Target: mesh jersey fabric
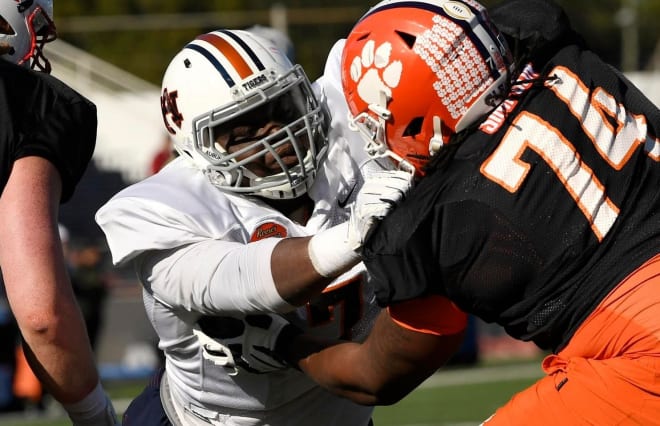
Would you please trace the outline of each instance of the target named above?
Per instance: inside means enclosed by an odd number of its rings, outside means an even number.
[[[534,341],[540,348],[557,350],[564,346],[578,326],[620,280],[659,251],[660,242],[660,193],[654,189],[660,186],[660,112],[639,90],[593,53],[576,44],[563,47],[550,60],[541,75],[561,74],[561,78],[529,86],[524,94],[500,107],[506,111],[494,111],[482,127],[463,140],[452,161],[442,170],[431,171],[392,214],[385,219],[364,248],[364,260],[376,286],[379,303],[385,305],[427,294],[444,294],[465,311],[501,325],[515,338]],[[511,185],[504,181],[515,176],[519,179]]]

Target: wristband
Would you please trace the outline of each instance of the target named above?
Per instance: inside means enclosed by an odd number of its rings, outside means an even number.
[[[311,238],[308,244],[308,254],[315,270],[323,277],[332,278],[337,276],[346,271],[360,260],[359,254],[352,247],[356,244],[352,244],[348,241],[349,227],[348,221],[318,233]]]

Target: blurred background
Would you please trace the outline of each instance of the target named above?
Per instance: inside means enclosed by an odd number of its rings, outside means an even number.
[[[242,28],[257,24],[272,26],[288,34],[295,46],[298,60],[312,79],[321,73],[326,54],[335,40],[347,34],[353,24],[376,1],[332,0],[305,0],[276,2],[264,0],[212,0],[201,2],[192,2],[184,0],[69,0],[55,3],[56,25],[62,39],[158,86],[162,75],[170,59],[183,45],[197,34],[220,27]],[[658,69],[660,59],[657,45],[660,34],[657,23],[660,12],[660,3],[656,0],[558,0],[560,4],[566,9],[574,25],[585,37],[593,48],[609,62],[627,71]],[[503,2],[500,0],[485,0],[481,2],[488,7]]]
[[[103,235],[92,219],[96,210],[114,194],[126,186],[148,176],[158,169],[171,149],[170,141],[162,126],[159,97],[161,77],[170,60],[186,43],[197,35],[220,27],[242,29],[257,25],[275,28],[289,37],[295,48],[295,60],[305,68],[311,80],[320,76],[328,52],[335,41],[347,35],[355,21],[377,1],[333,0],[304,0],[275,2],[263,0],[213,0],[193,2],[182,0],[69,0],[55,2],[55,19],[60,39],[46,46],[45,51],[53,65],[53,74],[70,85],[97,104],[99,121],[97,146],[94,157],[73,199],[61,208],[61,222],[65,231],[73,277],[88,324],[104,379],[146,377],[160,362],[154,334],[145,316],[141,298],[141,289],[130,269],[113,268]],[[568,13],[572,23],[591,47],[608,62],[623,71],[655,104],[660,104],[660,27],[656,24],[660,13],[660,0],[558,0]],[[487,358],[537,357],[539,352],[533,345],[509,340],[498,327],[473,320],[463,348],[453,362],[462,365],[475,365]],[[502,2],[483,0],[488,8]]]

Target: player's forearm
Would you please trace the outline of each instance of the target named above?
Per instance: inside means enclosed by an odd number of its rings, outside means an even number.
[[[18,308],[13,308],[21,303],[13,299],[12,306],[25,343],[25,353],[30,366],[45,388],[56,400],[64,404],[77,402],[91,392],[98,383],[99,377],[94,362],[93,353],[90,346],[82,317],[73,296],[61,296],[57,303],[51,302],[43,291],[40,297]]]
[[[445,335],[433,335],[409,330],[400,326],[393,321],[387,310],[382,310],[368,337],[363,343],[330,341],[319,340],[307,335],[299,335],[278,343],[277,352],[283,354],[289,363],[298,367],[321,386],[338,395],[365,405],[390,405],[402,399],[445,363],[459,346],[462,340],[462,331]]]
[[[353,342],[324,340],[307,335],[300,335],[288,343],[281,351],[289,363],[297,367],[322,387],[339,396],[346,398],[363,405],[377,405],[384,402],[378,395],[379,388],[373,385],[373,380],[365,369],[357,367],[364,366],[363,354],[360,349],[361,344]]]
[[[53,320],[39,325],[38,329],[28,324],[20,327],[26,344],[26,356],[31,367],[46,389],[58,401],[65,404],[77,402],[91,392],[98,383],[99,377],[94,362],[93,354],[89,345],[86,332],[79,322],[53,318]],[[72,312],[70,318],[77,318],[78,313]]]
[[[285,238],[276,245],[271,256],[271,269],[276,290],[284,300],[295,306],[299,306],[305,303],[315,296],[321,293],[331,280],[320,275],[314,268],[307,252],[310,237],[303,238]]]
[[[271,268],[275,285],[280,296],[292,305],[299,306],[318,296],[333,279],[349,269],[359,262],[359,257],[351,247],[343,241],[343,237],[346,233],[346,225],[341,225],[321,232],[313,237],[295,238],[287,238],[282,240],[275,246],[271,258]]]
[[[8,300],[23,336],[30,349],[27,354],[33,368],[47,390],[60,402],[74,402],[82,398],[96,386],[98,378],[91,349],[82,317],[65,270],[65,265],[57,229],[57,211],[60,199],[60,186],[59,175],[55,167],[46,160],[38,157],[25,157],[15,162],[10,179],[0,198],[0,257]]]

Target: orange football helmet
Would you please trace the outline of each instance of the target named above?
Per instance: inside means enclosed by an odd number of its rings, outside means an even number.
[[[503,37],[490,21],[484,7],[473,0],[431,0],[419,1],[385,0],[370,9],[356,24],[347,38],[342,56],[342,85],[349,108],[351,128],[360,132],[367,144],[367,150],[372,157],[390,156],[403,168],[414,167],[419,174],[430,158],[451,136],[478,121],[496,106],[506,88],[513,57]]]

